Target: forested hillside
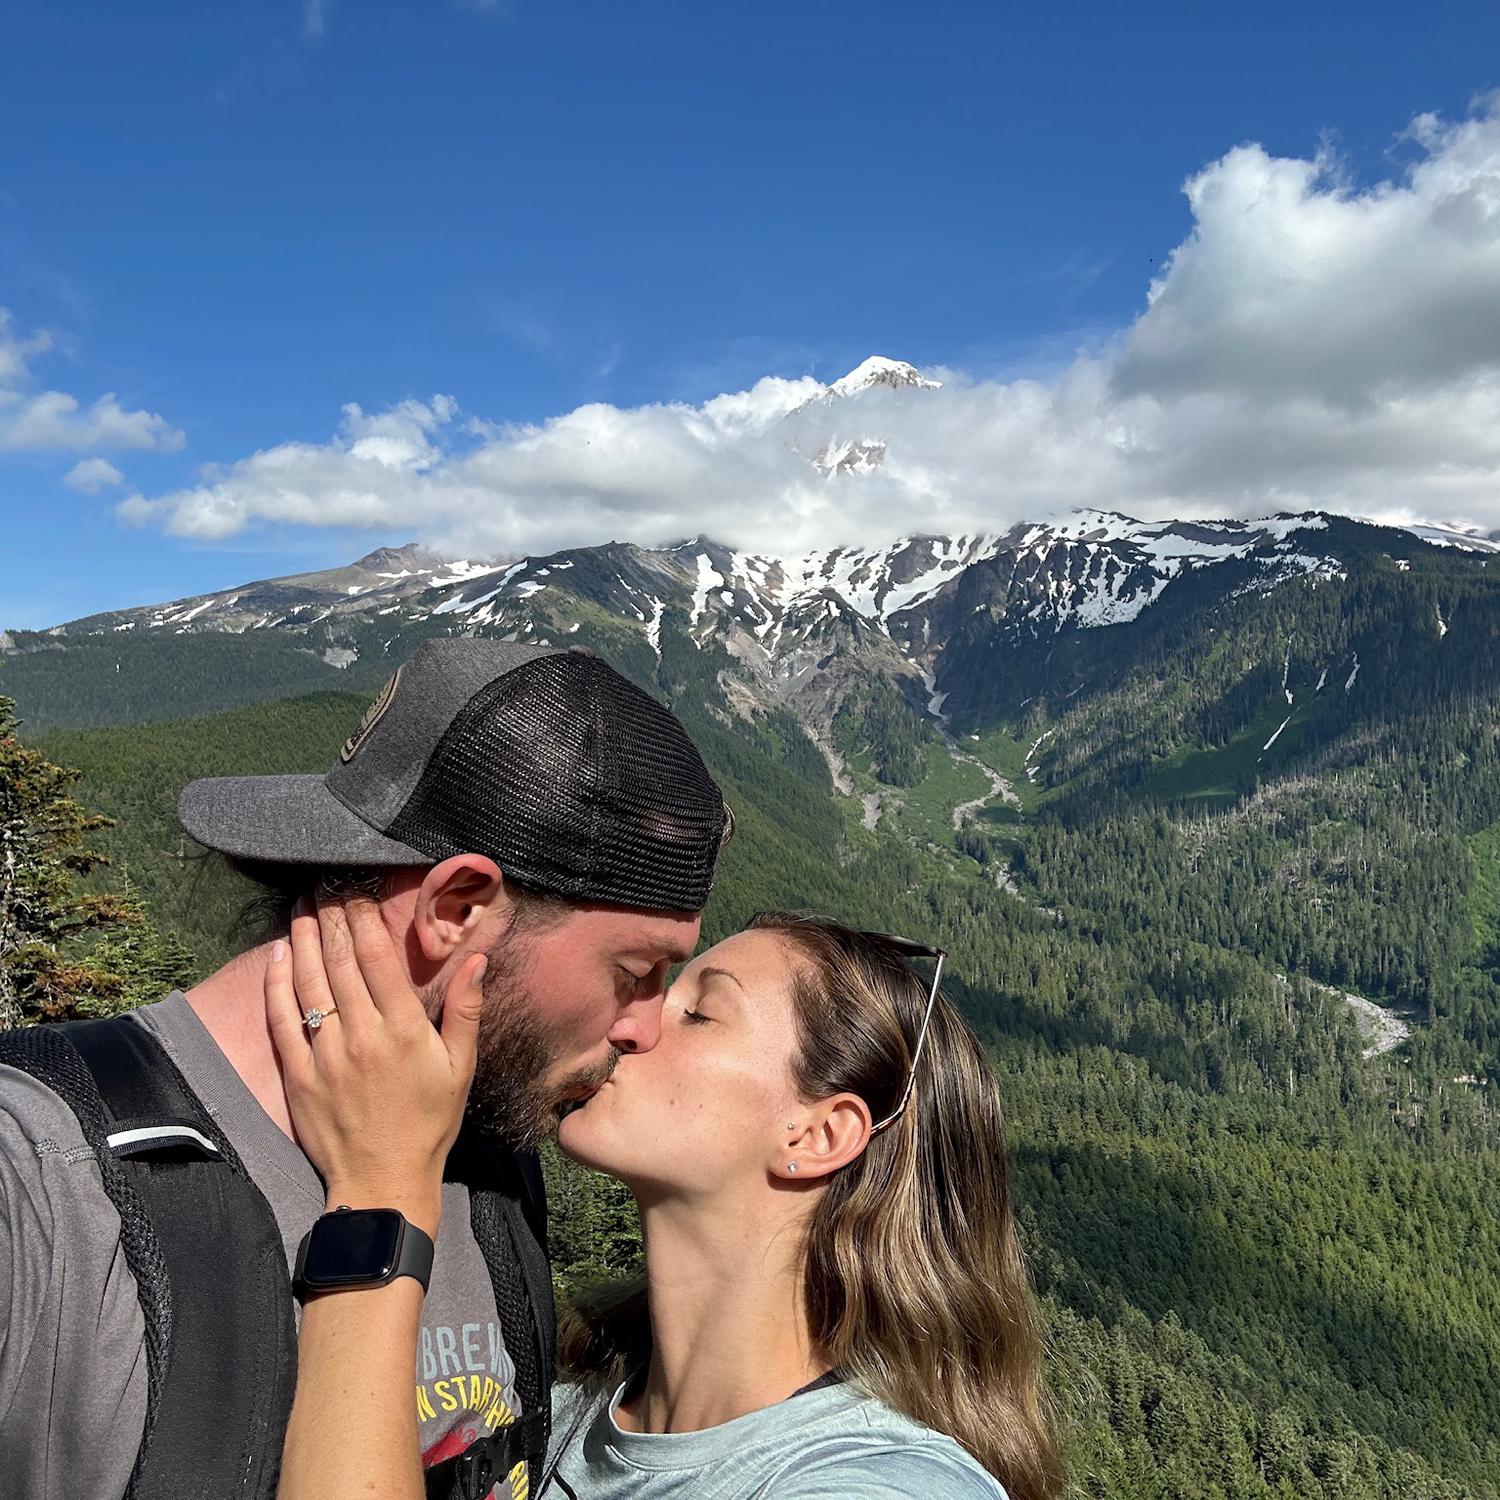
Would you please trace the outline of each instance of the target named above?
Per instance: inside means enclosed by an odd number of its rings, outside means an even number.
[[[704,928],[709,939],[732,930],[759,906],[796,905],[945,943],[956,994],[991,1048],[1008,1106],[1012,1162],[1028,1249],[1047,1305],[1076,1492],[1101,1496],[1476,1496],[1500,1493],[1500,1236],[1493,1210],[1500,1154],[1489,1096],[1500,1073],[1500,912],[1491,607],[1482,593],[1433,601],[1466,643],[1450,665],[1419,655],[1444,637],[1410,611],[1413,577],[1393,564],[1370,585],[1301,584],[1224,601],[1221,615],[1111,629],[1121,659],[1098,689],[948,726],[871,681],[831,724],[833,766],[789,710],[753,704],[733,690],[731,653],[665,621],[656,655],[639,634],[616,639],[625,668],[674,704],[724,783],[739,820]],[[224,955],[236,891],[183,845],[172,814],[177,789],[195,775],[323,768],[365,704],[362,693],[262,702],[190,720],[47,732],[37,741],[52,759],[83,769],[78,796],[118,821],[97,838],[115,863],[92,879],[129,882],[206,967]],[[634,1231],[616,1190],[554,1162],[554,1238],[564,1287],[629,1264]],[[1361,1036],[1346,989],[1377,1000],[1412,1031],[1399,1047]],[[1345,690],[1356,650],[1367,697]]]

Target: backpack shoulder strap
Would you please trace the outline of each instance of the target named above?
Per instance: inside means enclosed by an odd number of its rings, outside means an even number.
[[[126,1500],[195,1500],[199,1496],[272,1498],[276,1490],[283,1438],[295,1381],[295,1330],[285,1253],[273,1213],[230,1144],[158,1042],[138,1022],[120,1018],[38,1026],[0,1035],[0,1062],[34,1076],[70,1106],[98,1160],[104,1187],[120,1216],[122,1251],[135,1278],[144,1320],[148,1376],[147,1414]]]
[[[535,1328],[539,1343],[541,1369],[543,1373],[542,1394],[550,1407],[550,1394],[557,1357],[557,1320],[548,1246],[546,1196],[545,1185],[539,1155],[534,1151],[507,1153],[514,1174],[510,1191],[511,1213]],[[502,1181],[501,1192],[507,1192]]]
[[[522,1408],[516,1422],[475,1443],[463,1453],[425,1471],[427,1494],[434,1500],[476,1500],[490,1494],[493,1484],[502,1484],[516,1464],[526,1462],[529,1488],[539,1484],[550,1436],[552,1383],[556,1360],[556,1316],[545,1239],[545,1192],[539,1163],[534,1153],[518,1153],[486,1140],[472,1129],[464,1130],[450,1160],[451,1173],[469,1187],[471,1228],[489,1271],[507,1350],[515,1364],[517,1394]]]

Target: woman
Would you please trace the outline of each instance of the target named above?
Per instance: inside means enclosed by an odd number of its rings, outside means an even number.
[[[688,964],[667,994],[658,1046],[621,1059],[612,1079],[562,1121],[558,1140],[569,1156],[624,1180],[640,1205],[645,1261],[644,1296],[606,1298],[580,1310],[564,1337],[564,1378],[555,1405],[551,1493],[583,1499],[778,1496],[778,1500],[926,1496],[1045,1500],[1059,1485],[1040,1381],[1040,1339],[1007,1197],[1000,1099],[981,1047],[955,1010],[904,961],[915,945],[813,919],[770,913]],[[433,1230],[442,1159],[458,1128],[477,1012],[477,984],[451,990],[439,1034],[387,965],[369,995],[339,1000],[394,1018],[375,1044],[364,1027],[359,1061],[343,1048],[347,1030],[326,1025],[308,1042],[284,958],[268,966],[267,1002],[301,1139],[339,1202],[388,1203]],[[287,1443],[283,1500],[335,1500],[343,1494],[423,1495],[409,1391],[421,1287],[403,1277],[383,1288],[315,1299],[303,1317],[301,1377]],[[361,1370],[366,1398],[352,1404],[335,1371]]]

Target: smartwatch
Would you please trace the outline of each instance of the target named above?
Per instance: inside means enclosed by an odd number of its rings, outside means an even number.
[[[392,1208],[355,1209],[342,1206],[320,1217],[299,1245],[292,1282],[299,1300],[322,1291],[358,1289],[384,1285],[401,1276],[413,1276],[427,1290],[435,1251],[431,1237]]]

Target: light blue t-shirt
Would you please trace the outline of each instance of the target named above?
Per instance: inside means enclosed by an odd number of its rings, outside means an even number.
[[[554,1389],[554,1442],[561,1451],[548,1500],[786,1500],[1007,1500],[1005,1489],[955,1442],[900,1415],[849,1383],[812,1390],[707,1430],[662,1435],[622,1430],[614,1417],[624,1386],[606,1401],[569,1384]]]

